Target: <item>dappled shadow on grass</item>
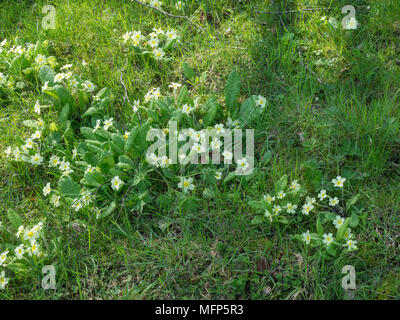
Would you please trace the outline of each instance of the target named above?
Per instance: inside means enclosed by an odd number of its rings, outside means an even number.
[[[256,88],[266,96],[272,110],[269,114],[270,118],[265,127],[273,132],[278,132],[277,144],[296,153],[293,142],[307,147],[302,149],[310,151],[318,161],[323,160],[326,168],[346,167],[360,178],[371,176],[377,177],[387,172],[398,173],[396,169],[391,167],[389,160],[396,149],[399,120],[399,114],[396,107],[399,78],[399,69],[391,52],[395,42],[395,36],[383,36],[383,31],[375,25],[376,19],[370,19],[378,10],[361,6],[357,15],[360,26],[357,30],[345,30],[341,28],[342,2],[334,2],[329,10],[320,10],[286,14],[260,15],[257,20],[266,26],[261,38],[249,51],[255,64],[249,72],[252,86]],[[276,11],[290,10],[299,8],[293,0],[290,6],[276,6]],[[336,17],[336,28],[327,20]],[[392,7],[380,8],[381,15]],[[368,4],[368,1],[358,1],[360,5]],[[379,48],[378,43],[386,45]],[[326,15],[325,21],[320,19]],[[321,1],[321,6],[327,3]],[[394,20],[388,23],[393,25]]]

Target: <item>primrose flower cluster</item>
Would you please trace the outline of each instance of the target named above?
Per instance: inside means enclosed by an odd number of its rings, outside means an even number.
[[[287,177],[285,176],[276,184],[275,193],[266,194],[260,203],[254,202],[252,204],[254,208],[259,208],[264,209],[264,218],[270,223],[275,222],[288,224],[292,221],[300,221],[300,216],[309,217],[308,219],[313,219],[317,216],[317,233],[312,233],[308,230],[300,235],[295,236],[307,245],[320,246],[327,249],[329,254],[336,254],[335,247],[345,247],[348,252],[358,250],[357,242],[354,238],[350,226],[356,227],[358,219],[355,214],[347,218],[344,217],[345,209],[341,206],[338,198],[335,194],[338,190],[342,190],[345,182],[346,178],[339,176],[331,180],[330,190],[329,195],[326,189],[322,189],[318,192],[316,197],[310,197],[296,179],[286,189],[287,181]],[[253,219],[256,224],[264,220],[257,217]],[[336,236],[329,230],[333,228],[336,230]],[[346,211],[351,210],[351,206],[346,205]],[[351,203],[357,200],[358,196],[353,198],[354,199]],[[323,224],[327,225],[324,230]]]
[[[171,29],[165,31],[160,28],[153,28],[153,32],[152,32],[145,36],[140,30],[128,31],[122,36],[122,40],[124,44],[133,46],[135,48],[139,49],[141,54],[145,55],[150,54],[154,59],[159,60],[165,60],[166,51],[172,47],[174,43],[179,37],[178,33],[175,30]]]
[[[6,277],[6,271],[3,269],[8,269],[12,272],[16,263],[24,270],[28,270],[32,262],[37,263],[38,259],[45,257],[39,241],[42,235],[43,223],[40,222],[32,227],[26,227],[23,225],[19,226],[15,235],[16,238],[19,243],[13,250],[9,249],[0,253],[0,290],[5,289],[10,279]]]
[[[155,8],[160,9],[162,8],[163,4],[163,2],[158,0],[142,0],[141,2],[145,4],[147,4]],[[181,1],[176,1],[174,6],[177,11],[181,11],[183,9],[184,5],[185,4]]]

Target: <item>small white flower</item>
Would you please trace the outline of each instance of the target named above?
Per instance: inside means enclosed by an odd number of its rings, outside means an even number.
[[[13,154],[15,158],[15,160],[19,161],[21,158],[21,151],[18,147],[14,149]]]
[[[194,190],[194,184],[192,184],[193,178],[188,178],[180,177],[181,181],[178,184],[178,188],[182,189],[182,190],[185,194],[186,192]]]
[[[62,73],[58,73],[54,78],[53,82],[56,83],[61,83],[64,78],[64,74]]]
[[[352,18],[351,17],[346,25],[346,28],[344,29],[357,29],[358,25],[358,21],[353,17]]]
[[[107,131],[109,128],[109,127],[113,125],[113,118],[111,118],[109,119],[104,121],[104,124],[103,129]]]
[[[31,156],[31,163],[34,165],[40,165],[43,161],[43,159],[39,153],[34,154],[36,155]]]
[[[39,100],[38,102],[37,100],[34,106],[34,112],[38,114],[42,113],[41,112],[41,107],[43,107],[39,104]]]
[[[256,103],[256,105],[262,108],[264,108],[266,104],[266,99],[262,96],[259,95],[257,98]]]
[[[303,240],[306,244],[309,244],[311,240],[311,236],[309,230],[307,230],[307,232],[302,234]]]
[[[101,120],[97,119],[99,120],[96,120],[96,124],[93,130],[93,132],[94,132],[100,128],[101,126]]]
[[[43,189],[43,195],[46,196],[51,192],[51,188],[50,183],[51,182],[47,183],[45,187]]]
[[[224,158],[224,163],[225,161],[230,162],[232,160],[233,156],[233,154],[229,151],[225,150],[222,154]]]
[[[19,227],[17,231],[16,236],[18,239],[23,232],[24,234],[25,229],[23,225],[19,226]]]
[[[146,159],[148,162],[150,164],[158,167],[159,166],[158,161],[158,157],[154,154],[156,153],[152,153],[150,154],[146,154]]]
[[[29,253],[30,255],[35,254],[33,255],[38,256],[40,255],[39,246],[36,241],[33,241],[31,244],[30,249],[29,247],[30,252]]]
[[[46,81],[42,87],[42,91],[44,91],[50,89],[50,87],[48,85],[49,81]]]
[[[179,1],[175,4],[175,8],[180,11],[180,9],[181,11],[183,7],[182,2],[183,1]]]
[[[194,143],[192,147],[192,150],[198,153],[204,153],[205,151],[205,150],[204,146],[200,145],[202,144]]]
[[[279,193],[278,191],[277,198],[279,199],[283,199],[286,195],[287,194],[283,192],[283,191],[282,189]]]
[[[267,210],[265,210],[265,214],[264,212],[265,217],[269,219],[271,223],[273,221],[273,217],[271,213]]]
[[[2,271],[0,274],[0,288],[1,290],[5,289],[5,288],[9,281],[8,278],[5,277],[5,271]]]
[[[313,208],[314,210],[314,207],[311,202],[309,202],[303,205],[302,213],[305,215],[309,215],[310,212]]]
[[[218,171],[218,172],[215,173],[215,177],[218,181],[219,180],[222,178],[222,173]]]
[[[31,230],[25,230],[23,237],[23,239],[30,242],[31,243],[38,237],[38,233],[34,231],[36,230],[33,229],[29,229]]]
[[[294,214],[296,209],[297,209],[297,205],[293,205],[292,203],[288,203],[286,206],[287,212],[293,214]]]
[[[32,148],[34,144],[32,139],[28,139],[25,141],[26,145],[25,143],[26,148],[30,149]]]
[[[140,100],[135,100],[132,107],[133,111],[133,112],[137,112],[140,107]]]
[[[322,242],[328,246],[332,243],[334,239],[332,233],[326,234],[327,233],[323,234],[323,238]]]
[[[249,166],[249,164],[246,158],[241,158],[243,159],[239,159],[237,162],[238,169],[239,167],[242,170],[246,170]]]
[[[337,176],[336,179],[333,179],[332,182],[333,183],[335,187],[343,188],[343,185],[346,180],[347,179],[340,177],[342,176]]]
[[[160,60],[165,56],[165,52],[162,50],[164,49],[158,48],[153,50],[153,54],[155,59]]]
[[[316,199],[314,197],[312,198],[308,196],[307,196],[305,201],[306,203],[310,202],[312,204],[316,203]]]
[[[131,37],[132,35],[132,32],[128,32],[130,31],[126,32],[122,37],[124,41],[125,44]]]
[[[89,93],[93,92],[95,90],[95,86],[92,82],[88,81],[86,81],[82,83],[83,90]]]
[[[161,8],[162,4],[162,2],[157,0],[151,0],[150,3],[150,5],[156,8]]]
[[[35,61],[38,65],[41,65],[46,63],[47,62],[47,58],[43,55],[40,54],[36,56]]]
[[[219,150],[222,144],[220,140],[218,138],[214,138],[211,143],[211,146],[212,150]]]
[[[148,41],[148,45],[149,44],[151,48],[157,48],[159,43],[159,39],[157,38],[152,38]]]
[[[298,184],[297,180],[294,180],[291,184],[289,188],[290,190],[299,191],[300,189],[300,184]]]
[[[357,245],[356,247],[357,241],[355,240],[350,240],[352,239],[348,240],[344,246],[347,246],[348,250],[349,251],[353,251],[358,249]]]
[[[273,197],[268,194],[267,195],[263,195],[265,196],[263,197],[265,201],[267,201],[270,205],[274,200],[275,202],[275,197]]]
[[[334,198],[330,198],[329,203],[330,206],[336,206],[339,202],[338,198],[336,197]]]
[[[59,169],[64,172],[66,172],[70,170],[70,162],[66,161],[63,160],[60,164]]]
[[[37,130],[32,136],[31,138],[34,139],[40,139],[41,137],[41,131]]]
[[[79,201],[75,201],[71,206],[77,213],[83,206],[83,204],[81,200],[77,200]]]
[[[334,226],[335,224],[336,229],[339,229],[343,224],[345,220],[345,219],[338,215],[337,215],[334,221],[333,222]]]
[[[327,196],[326,190],[323,189],[323,191],[322,189],[318,195],[318,197],[321,201],[325,199]]]
[[[158,157],[158,162],[160,167],[162,168],[166,168],[167,167],[171,164],[171,160],[168,157],[164,156],[159,158]]]
[[[51,202],[54,206],[55,207],[59,207],[60,203],[60,196],[58,196],[54,194],[53,194],[51,198]]]
[[[7,254],[8,256],[9,251],[7,251],[3,252],[0,256],[0,266],[2,266],[6,260],[7,258]]]
[[[19,245],[19,246],[15,248],[15,254],[17,258],[18,259],[22,259],[25,251],[24,250],[24,245],[23,244]]]
[[[188,115],[190,114],[190,113],[193,109],[193,107],[187,104],[184,104],[182,108],[182,112]]]
[[[277,214],[281,211],[281,207],[278,205],[274,205],[273,210],[274,213]]]
[[[117,190],[117,192],[124,183],[119,177],[120,176],[116,176],[112,179],[111,184],[113,190]]]
[[[67,70],[71,68],[72,66],[72,64],[67,64],[63,66],[59,69],[62,70]]]
[[[222,124],[216,124],[215,127],[217,134],[223,134],[225,132],[224,125]]]
[[[344,239],[348,240],[352,238],[353,234],[351,233],[351,229],[349,228],[347,228],[343,236],[344,238]]]
[[[177,35],[175,30],[170,30],[165,33],[165,34],[168,40],[172,40],[177,38]]]
[[[170,88],[174,89],[172,90],[175,91],[182,86],[181,85],[180,83],[171,82],[171,85],[170,83],[169,88]]]

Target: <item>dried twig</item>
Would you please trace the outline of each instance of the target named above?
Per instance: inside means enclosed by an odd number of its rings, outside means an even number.
[[[280,11],[274,11],[270,12],[266,11],[256,11],[256,13],[263,14],[284,14],[302,12],[308,11],[323,10],[327,10],[331,8],[323,7],[316,7],[314,8],[307,8],[294,10]]]
[[[158,8],[142,2],[138,0],[133,0],[141,5],[152,9],[154,9],[159,12],[170,17],[184,19],[188,21],[193,25],[200,29],[203,33],[205,31],[201,26],[193,22],[190,18],[186,16],[176,15],[170,13]]]
[[[127,88],[124,82],[123,81],[123,73],[127,65],[128,59],[126,59],[125,64],[122,70],[121,69],[120,81],[122,85],[124,88],[124,95],[122,107],[123,108],[125,104],[125,101],[127,101],[133,111],[135,107],[134,106],[131,102],[129,98]],[[141,118],[139,111],[138,109],[137,112],[140,124],[142,123]]]

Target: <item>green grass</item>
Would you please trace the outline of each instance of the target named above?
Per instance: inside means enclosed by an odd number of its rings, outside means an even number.
[[[225,81],[233,69],[240,72],[242,83],[240,101],[255,93],[268,99],[266,111],[251,125],[256,131],[256,157],[261,158],[263,149],[271,151],[271,159],[251,180],[233,185],[220,185],[212,200],[202,198],[195,208],[180,207],[169,200],[171,193],[160,187],[159,197],[152,199],[151,208],[140,214],[125,210],[104,222],[83,215],[71,215],[65,210],[55,210],[42,196],[42,188],[51,178],[41,170],[8,162],[4,155],[5,148],[13,143],[16,135],[25,135],[22,121],[34,117],[32,109],[38,95],[34,89],[0,98],[0,216],[5,226],[7,210],[12,207],[27,220],[47,219],[46,238],[51,251],[47,261],[57,269],[57,291],[44,291],[41,287],[41,267],[34,265],[29,275],[12,279],[6,290],[0,290],[1,299],[341,299],[347,296],[341,286],[343,265],[354,265],[357,272],[356,299],[399,299],[400,285],[399,235],[400,111],[399,107],[400,67],[398,39],[400,32],[400,4],[396,0],[353,1],[360,27],[356,30],[335,29],[321,20],[321,16],[335,17],[340,25],[342,1],[262,1],[188,1],[186,13],[205,29],[204,33],[185,20],[168,17],[130,1],[61,1],[47,1],[17,1],[0,3],[0,39],[18,39],[27,42],[50,40],[50,54],[56,56],[60,65],[71,63],[78,67],[83,79],[91,79],[99,88],[110,87],[114,98],[107,110],[108,115],[129,126],[133,113],[123,102],[124,89],[120,82],[121,69],[131,100],[141,99],[151,87],[160,87],[166,92],[171,81],[185,83],[181,64],[187,61],[195,70],[200,79],[190,90],[203,98],[213,94],[222,105]],[[346,196],[361,194],[357,207],[360,213],[360,224],[356,230],[359,251],[326,260],[305,250],[302,244],[290,238],[293,226],[252,225],[251,221],[256,214],[248,205],[249,201],[261,199],[284,173],[311,189],[320,187],[337,175],[347,176]],[[169,63],[142,63],[126,52],[120,42],[122,34],[129,30],[140,29],[150,33],[153,27],[173,28],[183,35]],[[40,28],[41,9],[47,2],[55,6],[57,23],[55,31]],[[282,14],[266,14],[261,12],[287,10],[321,5],[330,9]],[[56,121],[59,111],[51,107],[41,115],[44,121]],[[82,60],[88,61],[88,66],[82,67]]]

